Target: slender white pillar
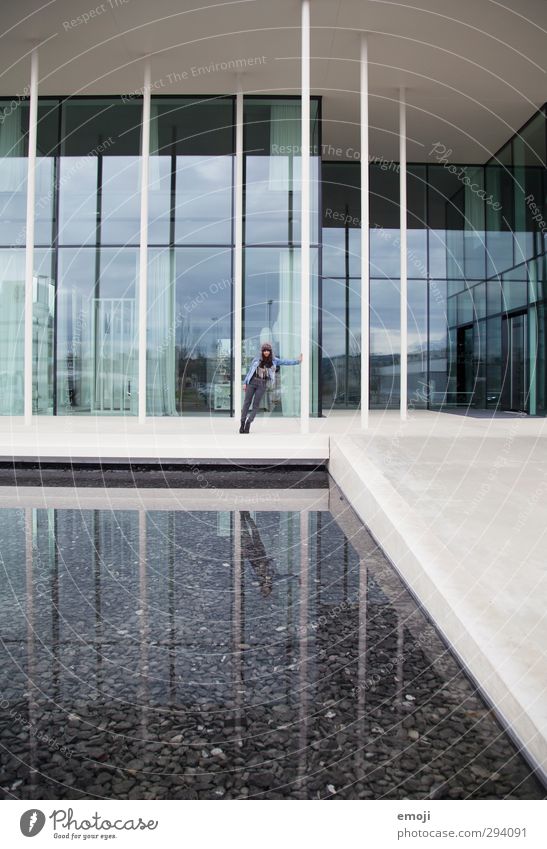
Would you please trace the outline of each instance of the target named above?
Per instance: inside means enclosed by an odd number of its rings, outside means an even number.
[[[33,371],[32,351],[33,341],[33,297],[35,206],[36,165],[38,79],[38,53],[35,48],[31,54],[30,98],[29,123],[26,225],[25,282],[24,317],[24,374],[23,378],[24,392],[24,425],[30,425],[32,421]]]
[[[151,95],[151,72],[150,61],[146,59],[144,73],[142,125],[141,164],[141,196],[140,229],[139,280],[139,295],[138,300],[139,308],[138,331],[138,418],[139,424],[144,424],[146,417],[147,361],[147,293],[148,269],[148,217],[149,183],[150,129]]]
[[[234,408],[235,418],[239,417],[242,405],[242,325],[243,293],[243,94],[240,82],[238,82],[236,98],[236,123],[235,194],[234,213],[235,217],[234,238],[235,247],[234,264],[234,287],[233,298],[234,320],[234,373],[233,378],[234,384]]]
[[[399,168],[400,206],[400,417],[402,421],[407,419],[407,376],[408,372],[407,307],[407,173],[406,134],[406,98],[404,88],[400,88],[399,105]]]
[[[370,355],[369,332],[370,291],[369,268],[369,231],[370,227],[369,214],[369,125],[368,102],[368,46],[367,37],[363,35],[361,39],[360,62],[360,144],[361,152],[360,165],[361,187],[361,424],[362,428],[367,428],[369,421],[369,363]]]
[[[310,311],[310,4],[309,0],[302,0],[301,13],[301,277],[300,281],[301,287],[301,349],[303,353],[303,360],[301,364],[301,433],[309,433],[310,393],[310,326],[311,322]]]

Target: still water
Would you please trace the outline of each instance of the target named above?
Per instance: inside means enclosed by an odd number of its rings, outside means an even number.
[[[3,490],[0,513],[0,783],[4,799],[141,798],[145,799],[248,798],[545,798],[544,790],[371,538],[331,481],[324,488],[301,490],[97,490],[39,489]]]

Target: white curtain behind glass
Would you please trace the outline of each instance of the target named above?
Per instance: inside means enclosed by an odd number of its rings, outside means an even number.
[[[294,188],[292,184],[293,180],[293,171],[292,164],[293,156],[297,156],[301,139],[300,124],[300,104],[296,103],[272,105],[270,116],[270,149],[269,172],[269,190],[286,192]],[[287,155],[288,150],[293,150],[294,154]],[[278,151],[285,151],[283,154]]]
[[[175,392],[175,290],[169,250],[152,253],[148,270],[148,308],[147,313],[148,335],[147,396],[147,415],[156,416],[176,415]]]
[[[21,125],[22,109],[16,108],[10,113],[5,115],[4,120],[0,126],[0,171],[0,192],[20,192],[25,191],[27,170],[27,160],[24,154],[24,140]]]
[[[300,305],[299,301],[300,257],[290,250],[281,250],[279,254],[279,271],[278,316],[273,326],[273,337],[280,349],[274,353],[284,358],[291,359],[297,358],[300,352]],[[300,368],[293,366],[281,367],[280,375],[281,381],[281,401],[283,416],[295,416],[300,414]]]
[[[22,250],[13,252],[5,251],[0,252],[0,415],[21,415],[23,411],[23,363],[24,341],[24,290],[25,268],[25,252]]]

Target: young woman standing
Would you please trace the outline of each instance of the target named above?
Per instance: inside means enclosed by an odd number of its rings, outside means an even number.
[[[260,402],[268,385],[273,386],[275,382],[276,366],[281,365],[299,365],[303,358],[302,352],[298,359],[285,359],[273,356],[271,343],[262,343],[261,352],[253,360],[243,383],[243,388],[245,395],[241,415],[241,421],[239,433],[249,433],[251,424],[254,419],[259,408]],[[251,401],[253,405],[251,410]]]

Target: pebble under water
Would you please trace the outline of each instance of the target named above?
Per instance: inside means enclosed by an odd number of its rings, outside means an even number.
[[[546,798],[544,789],[345,500],[332,482],[328,491],[290,491],[291,510],[267,492],[239,493],[236,501],[227,490],[215,493],[216,509],[181,506],[173,493],[172,508],[156,507],[148,491],[136,509],[115,509],[105,496],[101,510],[72,500],[66,508],[17,507],[0,509],[0,694],[0,783],[3,799],[255,799],[443,799]]]

